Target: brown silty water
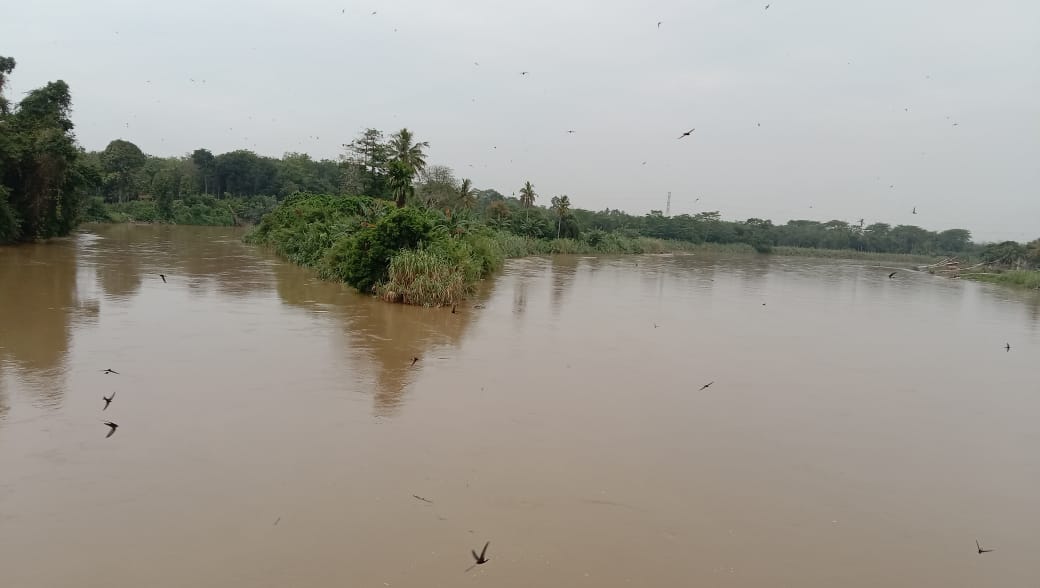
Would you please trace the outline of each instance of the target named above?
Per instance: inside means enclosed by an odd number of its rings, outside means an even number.
[[[1040,581],[1040,493],[1037,356],[1040,346],[1040,298],[1032,293],[905,272],[892,279],[874,262],[715,255],[531,258],[512,261],[458,312],[383,304],[242,243],[237,229],[95,225],[70,240],[0,249],[0,582],[4,587],[461,586],[1025,586]],[[466,572],[486,540],[490,562]],[[975,538],[995,552],[977,555]],[[107,440],[105,419],[120,425]],[[117,396],[104,412],[102,396]]]

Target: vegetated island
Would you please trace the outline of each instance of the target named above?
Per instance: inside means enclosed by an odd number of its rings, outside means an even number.
[[[264,157],[243,149],[218,155],[201,148],[184,157],[151,157],[130,141],[117,138],[101,151],[86,152],[76,143],[71,118],[71,91],[61,80],[29,92],[17,105],[3,97],[3,89],[16,61],[0,56],[0,245],[67,235],[82,221],[220,225],[259,224],[246,240],[269,246],[294,262],[316,268],[322,276],[343,281],[388,300],[425,305],[453,304],[467,295],[477,281],[497,269],[506,257],[556,253],[652,253],[709,247],[763,253],[882,259],[895,256],[904,261],[949,258],[929,271],[1032,287],[1040,286],[1040,242],[976,245],[965,228],[934,232],[916,226],[794,220],[778,226],[767,220],[725,221],[714,211],[669,216],[656,209],[641,217],[614,210],[592,211],[573,208],[568,195],[554,195],[544,207],[530,180],[509,197],[493,189],[476,190],[469,179],[457,179],[451,167],[425,164],[427,146],[404,128],[386,138],[378,129],[365,129],[338,160],[315,160],[303,153],[287,153],[281,158]]]

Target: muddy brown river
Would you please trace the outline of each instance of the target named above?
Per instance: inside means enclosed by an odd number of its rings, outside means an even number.
[[[234,228],[90,226],[72,239],[0,250],[0,584],[4,587],[546,587],[699,586],[727,587],[1038,586],[1040,570],[1040,298],[1034,293],[901,271],[893,280],[875,262],[697,255],[531,258],[511,261],[460,312],[389,305],[363,296],[243,243]],[[466,571],[487,540],[489,563]],[[108,439],[106,419],[120,426]],[[994,552],[978,555],[975,540]]]

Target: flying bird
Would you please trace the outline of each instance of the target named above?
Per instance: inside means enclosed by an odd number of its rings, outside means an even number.
[[[103,401],[104,399],[105,404],[102,411],[106,410],[114,398],[115,394],[115,392],[113,392],[110,397],[109,395],[108,397],[103,396]]]
[[[894,271],[892,271],[888,276],[890,279],[895,277],[894,276],[898,273]]]
[[[120,373],[110,368],[108,368],[104,370],[101,371],[105,374],[118,374]]]
[[[522,71],[521,70],[520,75],[526,75],[530,72],[526,71]]]
[[[428,503],[433,504],[433,501],[418,495],[413,494],[412,497],[424,502]]]
[[[768,10],[770,6],[770,4],[766,4],[764,8],[764,10]]]
[[[413,367],[418,360],[419,362],[419,358],[417,357],[413,357],[411,364]]]
[[[646,165],[646,163],[648,162],[644,161],[640,164],[642,165]]]
[[[912,212],[912,214],[916,214],[916,207],[913,207]]]
[[[1007,352],[1009,352],[1011,348],[1010,344],[1008,343],[1006,343],[1005,347]]]
[[[677,138],[680,139],[689,136],[695,131],[695,128],[691,128],[690,130],[685,132]]]
[[[699,390],[700,391],[701,391],[710,387],[714,382],[715,381],[712,381],[702,386]]]
[[[982,554],[987,553],[994,551],[993,549],[985,549],[981,548],[981,547],[977,539],[976,538],[976,542],[978,553],[978,554]]]
[[[569,134],[573,134],[577,132],[574,130],[568,130],[567,133]]]
[[[115,432],[118,427],[119,426],[115,423],[111,422],[104,422],[104,424],[110,428],[110,429],[105,438],[108,438],[112,436]]]
[[[471,554],[472,554],[475,560],[475,565],[481,565],[487,563],[489,560],[485,556],[490,542],[486,542],[484,547],[479,555],[474,551],[476,550],[471,550]]]
[[[662,21],[658,21],[657,24],[657,28],[659,29],[662,23]]]
[[[163,274],[158,274],[161,279],[162,279],[163,283],[167,283],[166,276]]]
[[[371,15],[376,15],[377,13],[377,11],[373,11],[372,10]]]

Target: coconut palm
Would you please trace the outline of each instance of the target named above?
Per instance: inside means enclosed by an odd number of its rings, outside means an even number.
[[[562,230],[562,219],[565,217],[569,210],[570,205],[569,198],[566,194],[561,196],[556,196],[551,199],[551,207],[558,217],[558,231],[557,238],[559,238]]]
[[[476,195],[470,179],[463,179],[459,188],[459,199],[461,207],[467,210],[471,210],[476,203]]]
[[[526,181],[520,192],[520,204],[526,208],[532,207],[537,196],[530,181]]]
[[[399,161],[407,165],[412,171],[414,175],[423,173],[426,167],[425,154],[424,150],[429,147],[429,142],[415,142],[413,133],[406,128],[403,128],[395,134],[391,135],[389,143],[391,154],[391,160]]]

